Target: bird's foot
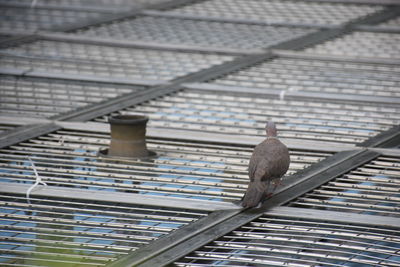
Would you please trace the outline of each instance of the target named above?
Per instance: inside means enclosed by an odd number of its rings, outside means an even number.
[[[283,185],[283,183],[281,179],[276,180],[272,181],[272,184],[276,187]]]

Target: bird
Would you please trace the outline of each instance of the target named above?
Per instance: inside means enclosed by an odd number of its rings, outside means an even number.
[[[266,139],[255,147],[249,162],[248,173],[250,180],[247,190],[242,199],[241,202],[242,207],[247,208],[257,207],[269,194],[268,193],[272,184],[274,184],[270,194],[271,196],[280,183],[281,178],[288,170],[290,163],[289,149],[277,138],[277,130],[274,121],[268,121],[266,125]]]

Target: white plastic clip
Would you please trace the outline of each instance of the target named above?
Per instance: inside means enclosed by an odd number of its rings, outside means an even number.
[[[32,0],[30,7],[33,8],[36,6],[37,2],[37,0]]]
[[[286,90],[281,90],[280,95],[279,93],[279,98],[282,102],[283,101],[285,97],[286,91],[293,92],[295,92],[301,90],[297,87],[290,87]]]
[[[32,166],[32,168],[35,174],[36,178],[36,180],[34,184],[27,190],[26,195],[27,201],[30,205],[31,204],[29,194],[30,196],[31,191],[38,185],[41,184],[45,186],[47,186],[47,184],[41,180],[41,178],[38,173],[36,169],[36,167],[34,163],[31,159],[32,158],[28,158]]]
[[[280,93],[279,97],[282,102],[284,100],[285,92],[287,91],[283,90],[280,92]]]

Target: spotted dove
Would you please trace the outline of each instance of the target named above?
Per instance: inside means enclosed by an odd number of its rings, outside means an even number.
[[[257,206],[269,194],[271,183],[274,185],[270,193],[271,195],[273,193],[280,182],[280,178],[288,171],[290,160],[288,149],[277,137],[277,130],[275,124],[271,121],[269,121],[266,126],[266,130],[267,138],[255,147],[249,163],[249,174],[250,182],[247,190],[242,200],[241,205],[246,208]]]

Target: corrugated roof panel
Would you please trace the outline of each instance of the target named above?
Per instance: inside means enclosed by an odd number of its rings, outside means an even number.
[[[103,266],[118,257],[124,255],[206,215],[207,213],[176,208],[165,208],[150,206],[119,203],[119,204],[97,201],[85,201],[67,198],[55,197],[30,197],[30,204],[24,195],[1,193],[0,198],[1,207],[0,212],[0,262],[1,266]]]
[[[400,237],[397,229],[383,229],[362,225],[324,222],[323,220],[304,220],[291,217],[292,218],[265,215],[200,248],[175,262],[174,266],[270,266],[396,266],[400,265],[399,248]]]
[[[259,88],[274,89],[290,91],[325,93],[344,94],[349,94],[369,96],[400,97],[400,69],[399,65],[379,64],[350,62],[335,60],[324,60],[301,58],[291,58],[282,57],[266,61],[232,73],[223,76],[209,82],[209,83],[229,86],[238,86]]]
[[[122,95],[146,89],[145,87],[116,85],[101,83],[95,83],[61,80],[49,79],[31,78],[15,76],[0,75],[0,114],[48,118],[57,115],[67,112]]]
[[[245,19],[262,21],[272,23],[312,24],[319,25],[339,25],[361,17],[363,17],[378,11],[382,10],[382,6],[374,5],[348,4],[339,3],[300,1],[285,1],[269,0],[265,1],[249,0],[207,0],[185,5],[171,10],[177,13],[192,15],[194,16],[198,15],[210,17],[237,19]]]
[[[400,157],[386,156],[381,156],[376,159],[347,173],[342,176],[336,178],[316,189],[300,197],[289,204],[291,206],[315,209],[331,210],[356,213],[380,215],[385,216],[400,217]]]
[[[39,174],[48,185],[59,186],[67,186],[92,190],[116,191],[152,195],[157,195],[218,201],[228,201],[239,200],[245,192],[248,182],[247,167],[252,151],[252,147],[222,145],[204,143],[172,141],[160,139],[148,139],[148,148],[157,153],[156,157],[139,160],[118,160],[96,156],[99,150],[107,147],[109,142],[109,135],[104,133],[75,131],[71,130],[62,130],[5,148],[0,150],[2,158],[0,164],[1,182],[34,183],[35,177],[29,158],[33,160]],[[291,164],[288,176],[333,154],[326,152],[291,150]]]
[[[82,34],[90,36],[114,38],[119,39],[179,45],[200,46],[215,48],[250,49],[265,48],[295,38],[311,33],[316,30],[291,27],[283,27],[248,24],[238,24],[232,23],[194,20],[162,17],[143,16],[132,19],[125,19],[123,20],[91,27],[77,31],[78,34]]]
[[[125,48],[86,44],[57,41],[42,40],[36,42],[23,44],[13,47],[0,50],[4,52],[0,57],[0,61],[4,67],[9,68],[29,69],[31,71],[39,71],[51,74],[57,73],[92,76],[101,78],[108,77],[126,79],[140,79],[162,81],[166,81],[192,73],[233,59],[235,57],[223,55],[199,53],[190,53],[145,49]]]
[[[400,59],[400,46],[398,45],[400,42],[400,33],[371,32],[361,31],[355,31],[353,32],[306,49],[303,51],[314,54],[324,54],[345,56],[374,58],[393,59]]]
[[[276,97],[245,94],[226,94],[226,92],[218,92],[187,90],[175,94],[149,101],[140,105],[124,109],[118,112],[124,114],[147,114],[151,119],[149,126],[158,128],[179,129],[240,135],[265,136],[265,124],[267,120],[274,120],[277,124],[280,137],[307,140],[346,144],[355,144],[360,143],[400,123],[400,111],[398,106],[382,104],[349,102],[336,100],[326,100],[303,98],[292,100],[280,100]],[[105,117],[95,120],[105,122]]]

